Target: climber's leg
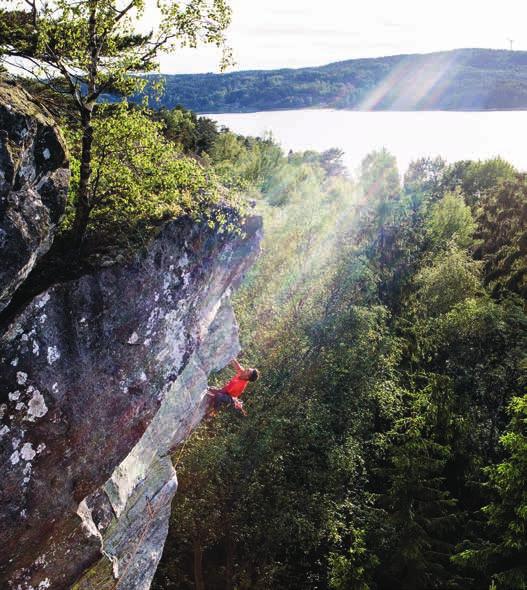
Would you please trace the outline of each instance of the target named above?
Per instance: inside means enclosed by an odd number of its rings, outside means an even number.
[[[207,392],[207,396],[209,397],[209,402],[208,406],[210,415],[215,415],[220,408],[225,405],[233,405],[233,401],[232,397],[225,393],[222,389],[214,388],[209,388]]]

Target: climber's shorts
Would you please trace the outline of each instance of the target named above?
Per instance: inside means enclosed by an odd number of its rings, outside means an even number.
[[[221,392],[217,392],[214,396],[214,405],[215,409],[219,409],[222,405],[233,405],[234,403],[233,398],[229,395],[227,393]]]

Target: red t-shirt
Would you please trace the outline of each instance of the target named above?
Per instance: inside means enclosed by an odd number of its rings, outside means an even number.
[[[223,388],[223,391],[232,397],[237,398],[241,396],[248,384],[248,381],[244,379],[237,375],[230,380]]]

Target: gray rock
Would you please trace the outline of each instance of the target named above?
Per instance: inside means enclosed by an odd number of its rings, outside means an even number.
[[[171,500],[176,488],[176,476],[170,460],[169,449],[186,437],[204,414],[208,373],[222,368],[239,350],[237,327],[228,297],[258,253],[261,230],[259,218],[248,219],[243,234],[220,233],[187,220],[169,223],[146,251],[128,263],[117,264],[67,283],[56,285],[34,299],[11,323],[0,339],[0,455],[4,472],[0,483],[0,528],[4,542],[0,546],[0,586],[18,590],[71,588],[126,590],[149,588],[167,533]]]
[[[27,93],[19,87],[1,83],[0,88],[0,261],[0,312],[8,304],[13,294],[27,276],[39,258],[49,250],[60,219],[64,212],[69,181],[68,159],[64,141],[49,114],[35,104]]]

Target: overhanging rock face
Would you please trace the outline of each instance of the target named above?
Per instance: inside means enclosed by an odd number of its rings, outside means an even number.
[[[37,261],[50,248],[59,220],[64,212],[69,181],[69,174],[66,148],[60,133],[49,115],[34,103],[25,91],[16,86],[0,83],[0,311],[7,306],[13,294],[29,273]]]
[[[177,487],[176,474],[168,455],[172,447],[185,439],[202,418],[206,401],[203,395],[206,390],[208,374],[225,366],[239,351],[237,328],[230,304],[226,298],[222,302],[206,339],[190,358],[184,370],[166,396],[159,410],[137,445],[117,468],[103,488],[88,498],[86,504],[88,526],[100,530],[100,538],[105,556],[79,582],[76,588],[87,590],[94,588],[109,589],[115,587],[115,579],[119,580],[118,587],[129,589],[148,589],[159,561],[168,530],[171,501]]]
[[[34,299],[10,324],[0,337],[0,454],[4,472],[0,486],[0,526],[3,542],[0,546],[0,586],[20,590],[53,588],[144,589],[149,588],[167,533],[171,500],[176,488],[176,476],[169,457],[170,447],[184,439],[203,416],[208,374],[223,367],[239,350],[237,327],[228,297],[258,253],[262,225],[258,217],[247,220],[243,235],[222,234],[187,220],[168,224],[148,250],[128,264],[116,265],[67,283],[56,285]]]

